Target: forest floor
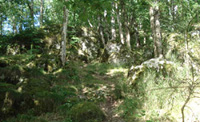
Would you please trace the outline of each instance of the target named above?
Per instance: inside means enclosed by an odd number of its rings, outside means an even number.
[[[41,105],[37,106],[33,106],[31,110],[27,109],[26,113],[16,111],[15,116],[8,116],[5,122],[24,122],[28,121],[33,122],[72,122],[71,118],[71,110],[74,106],[89,102],[91,104],[97,105],[103,112],[105,115],[103,122],[125,122],[122,115],[123,112],[118,109],[123,103],[124,96],[123,91],[124,90],[123,85],[126,81],[128,69],[122,66],[118,66],[106,63],[93,63],[87,64],[80,62],[70,62],[63,68],[58,69],[51,73],[46,72],[46,74],[35,68],[31,69],[27,68],[27,64],[30,64],[34,58],[30,56],[23,62],[19,62],[19,60],[22,56],[27,57],[26,55],[21,55],[17,56],[9,57],[4,57],[0,58],[3,61],[8,63],[5,64],[10,64],[0,70],[5,72],[5,77],[10,77],[10,73],[15,73],[14,76],[18,75],[29,78],[27,85],[22,84],[22,86],[27,87],[27,92],[25,88],[23,93],[15,92],[23,97],[23,94],[27,94],[31,97],[35,95],[37,100],[41,100]],[[29,102],[25,103],[28,107]],[[20,73],[23,71],[25,73]],[[49,108],[53,106],[50,110]],[[13,87],[15,91],[15,87]]]
[[[96,93],[101,91],[103,93],[105,100],[101,101],[99,105],[102,110],[105,114],[106,116],[106,120],[103,122],[125,122],[125,121],[120,115],[119,111],[117,111],[118,107],[122,104],[123,100],[123,99],[120,98],[122,97],[121,90],[120,82],[126,78],[127,74],[127,69],[122,67],[113,67],[108,64],[100,64],[100,66],[94,65],[87,65],[83,67],[83,70],[85,70],[90,73],[92,74],[92,80],[95,81],[93,85],[97,85],[102,86],[95,90],[91,92],[96,92]],[[83,90],[84,93],[84,90],[87,91],[85,87]],[[99,97],[98,95],[97,98]],[[105,68],[102,68],[103,67]]]
[[[74,66],[77,71],[78,69],[79,78],[81,79],[81,83],[75,85],[79,90],[78,95],[83,101],[87,101],[88,100],[95,103],[95,104],[99,106],[104,113],[106,117],[104,121],[102,122],[125,122],[125,121],[122,116],[121,118],[120,111],[118,110],[119,106],[123,103],[122,87],[121,85],[126,79],[128,69],[121,66],[114,66],[110,64],[99,63],[85,64],[81,64],[76,62],[73,66]],[[66,120],[66,118],[58,113],[53,113],[51,114],[45,114],[40,117],[41,118],[45,118],[46,121],[51,122],[62,122]],[[65,83],[61,84],[65,86]]]
[[[104,102],[100,103],[100,107],[102,110],[106,115],[106,121],[104,122],[125,122],[122,117],[120,117],[119,113],[116,112],[117,109],[122,102],[122,100],[116,100],[113,95],[109,95],[109,97],[106,97],[106,100]],[[110,81],[110,79],[115,80],[119,80],[115,78],[117,77],[111,76],[106,76],[108,75],[103,76],[95,75],[93,76],[100,81],[102,81],[102,82],[106,87],[111,88],[108,92],[112,94],[113,93],[115,92],[116,85],[115,83]]]

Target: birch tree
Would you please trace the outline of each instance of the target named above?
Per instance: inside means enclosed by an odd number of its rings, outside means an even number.
[[[154,42],[154,56],[156,57],[160,57],[158,56],[162,55],[162,49],[161,34],[160,22],[159,18],[160,14],[159,16],[159,7],[158,3],[159,1],[157,0],[153,2],[153,6],[150,6],[149,12],[150,18],[151,27],[153,40]]]
[[[40,29],[43,25],[43,14],[44,4],[44,0],[40,0]]]
[[[64,5],[63,10],[63,25],[62,40],[61,45],[62,47],[61,52],[61,56],[62,66],[64,66],[66,62],[66,48],[67,38],[66,40],[67,35],[67,31],[68,19],[69,11],[66,7],[66,5]],[[68,0],[65,0],[66,3]]]

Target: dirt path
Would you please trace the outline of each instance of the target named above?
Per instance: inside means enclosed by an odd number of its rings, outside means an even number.
[[[118,106],[120,102],[121,101],[114,101],[108,100],[100,105],[102,109],[106,115],[107,118],[105,122],[126,122],[123,120],[124,119],[120,117],[115,111],[115,110]]]
[[[117,112],[116,114],[116,110],[122,102],[122,100],[116,100],[112,97],[115,97],[112,95],[114,92],[115,88],[115,84],[108,79],[114,78],[115,80],[115,78],[108,75],[96,75],[98,74],[94,75],[94,77],[103,82],[104,86],[105,84],[109,89],[109,93],[111,93],[107,96],[109,97],[106,97],[106,101],[101,103],[100,106],[106,115],[107,119],[106,117],[106,121],[103,122],[125,122],[120,116]]]

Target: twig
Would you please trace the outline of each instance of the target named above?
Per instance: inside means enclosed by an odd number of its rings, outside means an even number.
[[[159,90],[172,89],[185,88],[191,87],[189,86],[173,86],[171,87],[167,87],[155,88],[148,90],[150,91]],[[194,86],[196,89],[196,87],[200,87],[200,86]]]
[[[191,94],[191,91],[190,91],[188,96],[184,104],[181,109],[182,117],[182,122],[186,122],[185,121],[184,109],[188,102],[189,102]]]

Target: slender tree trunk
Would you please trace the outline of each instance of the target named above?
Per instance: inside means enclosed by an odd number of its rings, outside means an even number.
[[[131,41],[130,30],[128,26],[127,25],[126,30],[126,43],[129,50],[131,50],[131,46],[130,39]]]
[[[21,4],[21,13],[19,26],[19,31],[23,31],[22,30],[23,26],[22,28],[23,24],[23,6]]]
[[[99,17],[99,32],[103,46],[104,48],[105,46],[105,42],[104,31],[103,33],[104,29],[102,24],[102,20],[100,15]]]
[[[69,13],[67,8],[66,7],[65,5],[63,8],[63,38],[62,45],[61,56],[62,66],[64,66],[66,62],[66,47],[67,39],[66,41],[67,33],[67,29],[68,19],[68,15]]]
[[[126,34],[126,44],[128,49],[131,50],[131,46],[130,39],[131,41],[130,31],[130,27],[129,29],[130,24],[128,15],[126,13],[125,17],[126,16],[125,28],[126,32],[125,30]]]
[[[30,11],[31,23],[31,27],[34,27],[34,0],[31,0],[31,2],[28,1],[28,6]]]
[[[150,7],[149,13],[150,15],[150,19],[152,34],[153,39],[154,43],[154,56],[157,57],[161,55],[162,55],[162,47],[161,36],[162,38],[161,33],[161,31],[159,17],[159,10],[158,1],[155,1],[155,5],[157,6],[154,7]]]
[[[160,16],[158,3],[157,6],[155,8],[155,35],[156,39],[155,37],[156,41],[157,49],[157,54],[158,56],[162,55],[162,38],[160,24],[159,16]]]
[[[124,20],[125,36],[125,39],[126,45],[129,50],[131,50],[131,43],[130,40],[131,42],[130,29],[130,17],[128,15],[128,9],[125,9],[124,5],[125,7],[125,3],[122,3],[122,7],[123,11],[121,12],[123,12]]]
[[[13,22],[12,21],[13,25],[13,33],[16,34],[17,32],[17,30],[15,17],[14,15],[12,19],[14,20],[12,20]]]
[[[124,44],[124,39],[122,27],[122,23],[120,17],[121,13],[119,9],[117,3],[116,6],[115,5],[117,12],[117,20],[119,27],[119,33],[121,44]]]
[[[135,34],[136,46],[139,47],[140,47],[141,43],[140,45],[139,35],[138,28],[136,25],[135,30]]]
[[[3,35],[3,14],[1,12],[0,17],[0,35]]]
[[[175,16],[175,9],[174,6],[175,8],[174,1],[175,0],[171,0],[171,9],[172,19],[174,22]]]
[[[199,11],[198,9],[196,14],[197,18],[197,23],[199,23]],[[198,37],[200,37],[200,30],[198,28],[198,33],[199,33]],[[196,2],[199,6],[198,0],[196,0]]]
[[[191,98],[192,92],[190,89],[191,88],[187,88],[189,89],[189,94],[184,104],[181,109],[182,118],[182,122],[185,122],[185,116],[184,111],[186,106]]]
[[[40,29],[43,25],[43,14],[44,4],[44,0],[40,0]]]
[[[112,3],[112,9],[111,22],[111,40],[115,40],[116,39],[116,35],[115,24],[115,19],[114,15],[115,15],[114,3]]]
[[[157,46],[155,40],[155,25],[154,21],[155,21],[154,15],[154,11],[153,7],[150,7],[149,13],[150,15],[150,21],[152,33],[152,35],[154,43],[154,56],[157,57]]]
[[[103,30],[104,34],[105,44],[107,44],[107,43],[111,38],[110,39],[110,34],[107,32],[110,30],[110,26],[107,16],[108,18],[108,14],[107,10],[104,10],[104,15],[102,19],[102,22],[101,22],[103,26]]]

